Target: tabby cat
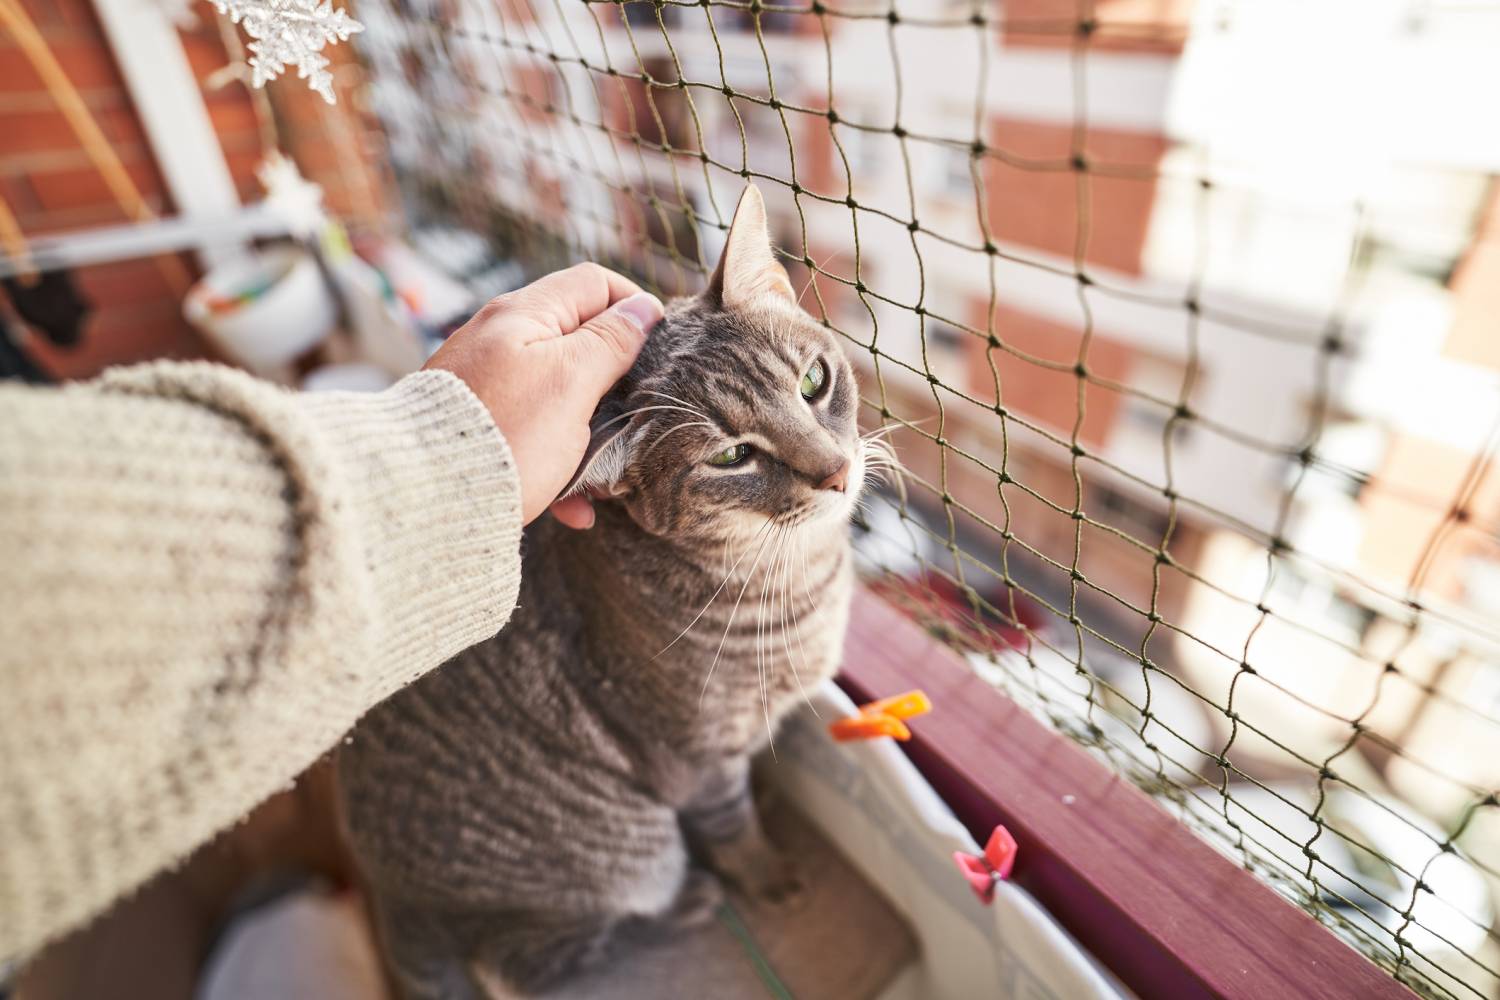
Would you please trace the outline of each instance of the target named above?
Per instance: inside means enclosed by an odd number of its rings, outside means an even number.
[[[601,405],[578,483],[600,498],[594,529],[578,533],[542,518],[526,532],[520,601],[507,628],[387,700],[362,722],[338,759],[346,826],[370,891],[388,959],[401,988],[411,997],[469,997],[498,982],[510,994],[535,994],[634,942],[711,917],[723,877],[753,897],[776,900],[798,889],[796,871],[763,837],[748,789],[748,757],[765,745],[780,718],[837,667],[853,581],[847,524],[878,444],[857,436],[857,383],[831,332],[801,311],[769,242],[764,203],[752,185],[740,200],[722,257],[705,293],[671,302],[631,372]]]

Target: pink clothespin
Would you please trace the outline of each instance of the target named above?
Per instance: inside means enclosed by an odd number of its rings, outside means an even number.
[[[997,825],[992,832],[981,856],[975,856],[962,852],[953,852],[953,858],[962,874],[981,902],[988,904],[992,902],[996,883],[1010,876],[1019,846],[1003,825]]]

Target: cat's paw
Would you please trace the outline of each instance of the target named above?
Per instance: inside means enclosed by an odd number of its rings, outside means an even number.
[[[781,909],[797,909],[806,903],[809,892],[808,875],[797,862],[773,849],[768,848],[744,860],[730,876],[736,887],[754,904]]]
[[[725,901],[725,889],[720,879],[712,873],[701,869],[691,869],[688,874],[680,891],[664,921],[674,929],[683,930],[702,926],[714,920],[717,912]]]

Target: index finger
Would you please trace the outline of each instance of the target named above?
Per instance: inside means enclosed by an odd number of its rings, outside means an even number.
[[[598,264],[582,263],[547,275],[525,287],[499,297],[490,304],[501,311],[521,310],[547,322],[554,335],[569,334],[604,311],[616,302],[640,292],[639,286],[627,278]]]

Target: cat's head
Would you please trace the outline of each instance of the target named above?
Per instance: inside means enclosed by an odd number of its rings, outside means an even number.
[[[865,461],[857,427],[858,391],[853,371],[832,333],[800,309],[786,273],[772,253],[763,198],[753,185],[746,188],[735,213],[724,250],[707,289],[698,296],[673,301],[631,371],[602,404],[595,417],[589,450],[576,480],[577,487],[622,503],[641,528],[658,535],[730,540],[751,538],[771,521],[786,525],[821,523],[832,528],[846,522],[865,479]]]

